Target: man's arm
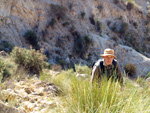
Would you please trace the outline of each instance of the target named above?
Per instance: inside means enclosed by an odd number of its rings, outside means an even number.
[[[98,79],[100,71],[98,67],[95,65],[93,68],[91,78],[91,83],[94,83],[92,82],[98,80]]]

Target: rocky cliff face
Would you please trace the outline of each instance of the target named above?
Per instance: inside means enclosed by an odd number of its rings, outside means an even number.
[[[135,49],[139,52],[145,55],[150,56],[150,48],[149,44],[150,30],[149,32],[150,23],[149,25],[150,18],[147,11],[148,3],[144,0],[143,1],[137,0],[133,3],[135,3],[134,7],[129,6],[126,1],[116,2],[113,0],[86,0],[82,1],[78,0],[40,0],[0,0],[0,41],[7,41],[16,46],[24,47],[29,48],[29,43],[25,40],[24,35],[27,30],[32,30],[37,34],[38,38],[38,46],[45,49],[49,57],[49,63],[56,63],[57,58],[61,58],[64,59],[69,56],[75,56],[75,62],[86,64],[90,64],[99,58],[99,54],[102,53],[105,48],[109,47],[113,48],[118,47],[118,44],[129,46]],[[125,61],[127,63],[124,59],[133,58],[134,56],[127,52],[124,56],[117,58],[123,67]],[[84,43],[77,43],[83,41],[83,37],[87,37],[88,40],[91,39],[93,43],[83,47]],[[117,50],[117,55],[121,54],[122,49]],[[130,62],[136,63],[132,59]],[[80,51],[81,48],[85,51]],[[139,56],[139,53],[135,55]]]

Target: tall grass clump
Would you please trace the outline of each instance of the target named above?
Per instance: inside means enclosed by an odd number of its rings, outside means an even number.
[[[147,113],[150,111],[150,106],[149,101],[150,103],[150,96],[149,98],[150,91],[147,89],[142,88],[139,86],[134,85],[137,84],[136,81],[131,80],[126,77],[124,77],[124,91],[121,91],[120,83],[117,81],[115,82],[111,80],[112,79],[108,80],[105,78],[101,79],[101,80],[100,84],[96,83],[91,84],[90,79],[90,74],[86,77],[81,79],[80,77],[76,77],[76,74],[72,71],[74,70],[66,70],[68,71],[63,71],[58,74],[59,75],[53,76],[46,74],[40,75],[41,77],[46,75],[46,76],[50,78],[50,82],[54,83],[59,89],[63,95],[61,95],[61,105],[59,105],[60,109],[60,112],[67,113],[144,113],[142,112]],[[77,72],[79,72],[83,74],[85,74],[90,73],[88,69],[85,69],[88,71],[84,71],[85,67],[83,69],[82,66],[76,66]]]
[[[30,50],[23,48],[16,47],[12,50],[11,55],[11,56],[16,63],[23,67],[27,70],[29,70],[29,71],[34,73],[38,73],[44,68],[48,66],[48,63],[46,62],[47,58],[46,57],[43,53],[42,51],[36,51],[36,50],[31,48]]]
[[[71,87],[69,91],[69,93],[66,99],[67,105],[65,106],[68,106],[67,112],[70,113],[117,113],[115,112],[124,113],[129,113],[146,112],[148,113],[149,111],[150,106],[149,103],[150,99],[146,92],[143,92],[144,91],[144,90],[136,88],[134,90],[134,86],[130,85],[132,86],[129,87],[123,92],[120,91],[120,86],[118,82],[112,82],[111,80],[107,81],[106,79],[103,79],[99,85],[95,83],[92,86],[88,80],[81,81],[80,79],[76,78],[74,78],[71,83]],[[141,92],[142,92],[144,93],[142,95]]]

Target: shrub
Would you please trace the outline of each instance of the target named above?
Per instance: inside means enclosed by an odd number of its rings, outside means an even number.
[[[73,8],[73,3],[71,1],[69,4],[68,2],[68,6],[70,10]]]
[[[21,66],[23,66],[23,67],[31,72],[36,73],[38,74],[42,69],[48,66],[48,64],[45,60],[47,59],[45,55],[42,54],[42,51],[36,51],[36,50],[31,48],[30,50],[23,48],[16,47],[12,50],[11,55],[12,59],[13,58],[15,62]]]
[[[48,22],[48,26],[54,27],[53,26],[55,25],[56,21],[53,17],[49,23]]]
[[[10,77],[15,73],[17,69],[17,65],[13,62],[12,63],[11,59],[7,58],[4,58],[0,57],[0,71],[1,81],[0,82],[4,82],[7,78],[8,80],[8,77]]]
[[[133,22],[133,25],[137,30],[138,24],[137,22]]]
[[[1,58],[0,61],[0,76],[2,76],[2,77],[0,82],[2,82],[4,77],[5,76],[9,77],[10,75],[10,74],[7,69],[5,65],[3,60]]]
[[[0,51],[11,52],[14,46],[13,45],[6,41],[1,41],[0,44]]]
[[[63,26],[68,26],[70,23],[66,21],[67,22],[62,23]]]
[[[74,41],[74,49],[75,53],[77,53],[82,59],[84,55],[87,51],[92,43],[92,40],[86,35],[82,37],[80,35],[76,37]]]
[[[132,2],[128,2],[127,5],[127,9],[130,10],[134,8],[134,3]]]
[[[65,66],[66,65],[66,61],[65,60],[61,58],[57,58],[57,62],[62,66]]]
[[[102,11],[104,7],[102,6],[104,5],[99,4],[97,7],[100,12]]]
[[[90,36],[85,35],[83,38],[84,42],[85,40],[85,45],[89,47],[92,43],[92,40],[88,37]]]
[[[114,0],[114,3],[117,4],[121,1],[119,0]]]
[[[128,23],[124,22],[124,24],[123,22],[120,30],[120,33],[123,33],[127,31],[128,29]]]
[[[97,31],[99,31],[101,34],[103,26],[102,22],[97,21],[96,23],[96,27]]]
[[[124,68],[126,73],[127,73],[128,76],[133,77],[136,73],[136,66],[134,64],[130,63],[129,63],[127,64],[126,64]]]
[[[65,19],[66,15],[66,13],[67,9],[64,7],[59,5],[53,4],[51,4],[51,11],[55,13],[54,14],[58,20],[61,19]]]
[[[81,12],[81,15],[80,13],[82,20],[85,16],[85,12]]]
[[[25,39],[34,47],[36,47],[38,43],[38,38],[35,32],[31,30],[28,30],[24,35]]]
[[[91,15],[89,18],[91,24],[94,25],[95,25],[94,15]]]

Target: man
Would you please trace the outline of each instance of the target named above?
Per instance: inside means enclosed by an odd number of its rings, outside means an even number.
[[[93,84],[93,81],[97,81],[100,82],[101,77],[107,77],[107,79],[110,79],[111,78],[119,81],[122,87],[123,83],[123,78],[121,74],[121,70],[119,65],[116,59],[113,59],[117,57],[114,54],[114,50],[109,48],[108,48],[104,50],[104,54],[100,55],[104,58],[99,60],[94,64],[92,72],[91,81]]]

